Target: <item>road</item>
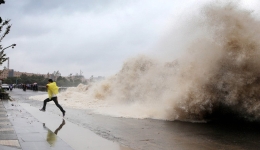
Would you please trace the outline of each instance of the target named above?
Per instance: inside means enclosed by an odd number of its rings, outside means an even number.
[[[260,131],[258,130],[259,124],[255,123],[235,122],[195,123],[175,121],[168,121],[149,119],[142,119],[120,118],[94,114],[89,110],[73,109],[65,106],[66,114],[65,118],[67,127],[71,125],[70,130],[73,130],[79,127],[90,131],[91,132],[86,132],[79,138],[81,139],[77,149],[80,149],[80,146],[86,144],[90,137],[94,137],[94,135],[103,139],[107,142],[111,142],[119,145],[119,149],[124,150],[181,150],[185,149],[190,150],[200,150],[204,149],[207,150],[230,149],[259,149],[260,145]],[[9,92],[12,98],[23,107],[37,119],[40,121],[44,121],[43,116],[54,116],[62,118],[60,110],[51,101],[47,106],[47,111],[44,113],[37,110],[42,107],[42,102],[35,100],[30,100],[29,96],[44,94],[47,92],[35,92],[28,90],[25,92],[20,89],[14,89],[13,91]],[[53,130],[63,121],[60,119],[55,126],[49,125],[49,128]],[[58,136],[62,136],[63,128],[59,132]],[[64,139],[69,133],[64,134],[61,138]],[[70,137],[74,138],[72,133]],[[48,123],[45,124],[48,128]],[[53,120],[59,120],[54,118],[53,118]]]

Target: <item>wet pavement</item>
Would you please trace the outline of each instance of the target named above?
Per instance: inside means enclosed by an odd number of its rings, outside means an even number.
[[[0,124],[1,124],[0,128],[1,132],[0,137],[0,150],[14,150],[18,149],[29,150],[73,150],[67,143],[62,140],[53,132],[42,123],[40,122],[29,113],[22,108],[19,104],[6,100],[2,100],[0,105],[2,113],[1,114]]]
[[[0,149],[3,150],[9,150],[21,149],[21,147],[19,143],[18,138],[12,125],[8,118],[6,109],[5,108],[1,100],[0,102]]]
[[[54,133],[58,133],[57,135],[63,140],[70,145],[76,150],[126,150],[130,150],[130,148],[124,147],[119,144],[116,142],[110,141],[99,136],[93,132],[87,129],[75,124],[68,121],[65,121],[62,117],[52,113],[46,112],[42,112],[38,109],[29,105],[30,104],[21,104],[21,105],[25,110],[31,114],[41,122],[44,122],[47,127],[52,131],[54,131]]]
[[[64,118],[59,115],[49,112],[41,112],[38,108],[31,106],[27,103],[20,103],[14,100],[13,101],[7,100],[1,100],[0,103],[0,150],[14,150],[18,149],[27,150],[80,150],[99,150],[103,149],[110,150],[133,150],[125,146],[120,145],[119,143],[108,140],[102,137],[87,129],[75,124],[68,121]]]
[[[12,103],[22,108],[25,112],[24,113],[29,115],[32,114],[28,122],[29,124],[31,123],[38,124],[35,132],[39,133],[45,131],[45,135],[43,134],[45,144],[52,148],[52,143],[63,142],[75,150],[86,149],[113,149],[128,150],[128,149],[143,150],[217,150],[221,149],[226,150],[233,149],[235,150],[260,149],[260,136],[259,123],[231,122],[192,123],[188,122],[155,120],[151,119],[141,119],[119,118],[95,114],[89,110],[71,109],[73,108],[64,107],[66,111],[65,121],[61,116],[61,113],[54,103],[48,103],[46,112],[40,112],[38,109],[42,107],[42,101],[30,100],[27,97],[34,95],[44,94],[44,92],[36,92],[28,91],[24,92],[18,88],[9,93],[16,101]],[[58,140],[47,140],[56,130],[57,131]],[[23,146],[20,141],[19,134],[17,134],[17,139],[14,136],[12,140],[16,140],[18,139],[21,146]],[[14,114],[19,113],[19,111],[10,111]],[[46,130],[45,130],[42,123],[45,123]],[[20,147],[14,147],[17,149],[22,148]],[[16,132],[15,124],[14,126],[15,132]],[[18,129],[17,131],[23,131]]]

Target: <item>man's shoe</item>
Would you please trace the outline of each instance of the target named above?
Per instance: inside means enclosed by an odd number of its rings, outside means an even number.
[[[38,109],[41,111],[45,112],[45,110],[43,109]]]
[[[63,116],[64,118],[65,114],[66,111],[63,112]]]

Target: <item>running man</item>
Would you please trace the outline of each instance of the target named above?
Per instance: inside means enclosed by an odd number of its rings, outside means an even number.
[[[55,84],[57,83],[52,81],[54,80],[50,79],[48,81],[48,85],[47,83],[46,87],[48,91],[48,96],[49,96],[48,98],[44,100],[42,109],[39,110],[45,112],[47,102],[54,101],[54,102],[56,105],[61,111],[63,115],[64,118],[65,114],[66,111],[64,110],[63,109],[58,102],[58,100],[57,96],[59,87]]]

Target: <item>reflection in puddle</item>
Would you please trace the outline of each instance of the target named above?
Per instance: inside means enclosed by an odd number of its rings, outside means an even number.
[[[48,130],[47,137],[46,141],[52,146],[54,146],[56,142],[57,138],[58,131],[65,125],[65,121],[63,118],[63,120],[59,127],[53,132],[47,128],[45,127],[45,123],[43,123],[43,127],[47,130]]]
[[[59,130],[65,125],[65,120],[63,118],[63,120],[59,127],[56,129],[54,133],[57,135]]]
[[[55,134],[51,131],[48,129],[47,138],[48,139],[46,139],[48,143],[52,146],[54,146],[56,142],[57,139]]]

